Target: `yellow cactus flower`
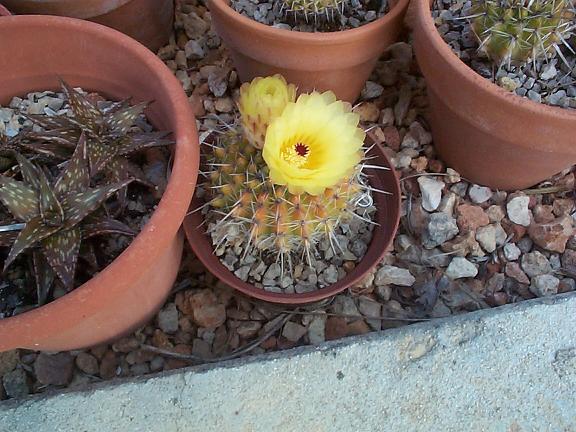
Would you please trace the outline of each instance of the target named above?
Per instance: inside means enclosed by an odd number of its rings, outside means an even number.
[[[256,147],[260,149],[263,147],[266,133],[268,127],[274,119],[281,115],[288,103],[296,101],[296,88],[293,84],[288,84],[282,76],[277,74],[275,76],[263,78],[259,77],[254,79],[251,83],[244,83],[240,89],[240,98],[238,104],[239,110],[241,114],[242,125],[246,138]]]
[[[295,103],[288,104],[283,113],[268,128],[262,155],[270,170],[270,178],[274,183],[287,186],[290,193],[297,194],[305,192],[312,195],[318,195],[350,175],[363,156],[362,148],[365,137],[364,131],[358,127],[359,115],[351,112],[351,104],[337,100],[333,92],[302,94]]]

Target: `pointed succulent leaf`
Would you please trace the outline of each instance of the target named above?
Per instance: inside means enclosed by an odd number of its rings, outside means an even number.
[[[153,187],[153,185],[147,180],[143,171],[138,165],[123,157],[116,157],[107,165],[106,174],[109,179],[114,182],[118,182],[127,179],[131,179],[149,187]]]
[[[137,235],[135,231],[125,224],[113,218],[103,218],[101,219],[96,219],[84,222],[82,225],[82,234],[83,238],[90,238],[94,236],[108,234],[117,234],[129,236]]]
[[[61,227],[48,226],[44,224],[41,217],[37,216],[26,223],[25,227],[19,234],[14,242],[7,258],[4,264],[4,271],[15,260],[20,253],[42,240],[58,231]]]
[[[117,191],[129,184],[133,180],[126,180],[117,183],[68,195],[62,200],[62,204],[65,214],[65,226],[70,227],[75,226],[104,203],[107,199]]]
[[[0,232],[0,247],[11,247],[18,235],[18,231],[7,231],[5,232]]]
[[[152,132],[148,133],[142,133],[124,137],[118,143],[118,155],[128,155],[147,148],[174,144],[173,140],[166,138],[171,134],[168,132]]]
[[[108,128],[109,133],[116,136],[125,135],[134,124],[137,118],[142,114],[149,104],[148,102],[143,102],[136,105],[123,107],[107,116],[106,121],[106,125]]]
[[[63,81],[61,81],[62,88],[66,96],[74,115],[74,119],[78,122],[85,128],[94,132],[97,131],[102,121],[102,115],[100,111],[87,97]]]
[[[55,184],[54,190],[58,196],[72,192],[77,192],[85,190],[90,186],[90,175],[88,167],[87,158],[86,135],[82,133],[74,153],[68,162],[65,169],[62,171]]]
[[[60,231],[48,237],[42,241],[42,251],[47,261],[62,282],[66,289],[70,290],[73,286],[75,270],[80,248],[81,240],[81,234],[78,226],[73,228]]]
[[[30,132],[26,138],[26,140],[22,140],[25,145],[27,141],[32,144],[39,142],[47,142],[59,145],[66,148],[74,149],[80,135],[80,129],[56,129],[52,130],[47,130],[39,132]]]
[[[66,130],[70,129],[74,129],[76,126],[70,118],[66,116],[62,115],[51,116],[43,115],[31,114],[27,114],[23,113],[22,116],[27,119],[31,121],[42,128],[49,131],[62,129]]]
[[[0,176],[0,201],[7,207],[10,212],[16,219],[27,222],[39,215],[39,205],[37,192],[32,188],[24,183],[5,176]]]
[[[38,250],[33,250],[33,268],[37,291],[37,298],[38,306],[45,304],[50,293],[54,280],[55,275],[54,272],[48,263],[44,255]]]
[[[62,160],[68,160],[71,154],[74,149],[54,142],[33,142],[23,142],[22,145],[23,148],[32,152],[52,158]]]
[[[60,202],[58,199],[54,190],[51,186],[46,176],[42,170],[37,168],[37,169],[40,186],[38,190],[39,196],[39,203],[40,213],[45,224],[52,226],[61,226],[64,220],[64,211]]]
[[[16,159],[20,168],[20,171],[25,182],[29,185],[33,187],[34,189],[39,190],[41,185],[38,170],[39,169],[26,158],[20,154],[16,152]]]
[[[107,145],[103,143],[100,139],[94,138],[89,138],[87,146],[88,152],[88,156],[90,168],[90,175],[93,176],[100,172],[110,161],[116,154],[116,149],[112,146]]]

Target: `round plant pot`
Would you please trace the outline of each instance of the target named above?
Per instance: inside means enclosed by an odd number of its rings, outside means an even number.
[[[415,30],[414,43],[418,63],[426,79],[430,104],[430,119],[435,146],[444,161],[470,181],[497,189],[512,190],[529,187],[569,167],[576,162],[576,110],[553,107],[531,101],[511,93],[477,74],[457,57],[439,34],[432,19],[429,0],[413,0]]]
[[[229,5],[229,0],[209,0],[209,6],[213,22],[218,33],[230,50],[235,66],[242,81],[249,81],[258,76],[270,76],[278,73],[284,76],[288,82],[296,84],[301,92],[333,90],[339,99],[352,102],[356,100],[375,66],[377,61],[387,47],[396,41],[403,25],[403,19],[409,0],[392,1],[393,7],[384,17],[355,29],[324,33],[307,33],[275,28],[255,21],[236,12]]]
[[[18,348],[55,351],[76,349],[102,343],[133,330],[152,316],[162,304],[169,293],[178,271],[182,252],[182,238],[179,229],[192,197],[198,172],[199,148],[193,113],[179,82],[165,65],[150,51],[132,39],[116,31],[94,23],[70,18],[42,16],[16,16],[2,18],[0,33],[4,51],[11,53],[11,62],[0,62],[0,104],[6,105],[14,95],[23,96],[32,91],[59,90],[59,76],[70,84],[117,100],[132,97],[134,102],[153,101],[145,114],[157,129],[172,131],[175,141],[174,162],[166,191],[148,222],[123,253],[95,277],[66,295],[46,305],[13,317],[0,320],[0,351]]]
[[[174,0],[1,0],[14,14],[31,14],[56,15],[84,19],[99,23],[118,30],[139,41],[155,52],[166,44],[173,30],[174,8]]]
[[[378,224],[374,228],[372,240],[364,257],[351,272],[338,282],[328,287],[312,292],[296,294],[271,293],[243,281],[237,277],[221,263],[219,259],[214,253],[214,249],[210,238],[206,233],[203,215],[199,211],[188,214],[184,222],[184,227],[189,244],[198,258],[212,274],[225,283],[248,296],[269,302],[294,305],[298,305],[316,302],[335,295],[343,291],[363,279],[370,270],[379,263],[391,244],[397,231],[400,215],[400,188],[397,176],[390,162],[379,145],[375,145],[368,155],[372,157],[371,162],[378,166],[389,167],[390,171],[371,169],[365,170],[369,175],[371,187],[381,190],[388,191],[392,195],[385,195],[381,193],[374,193],[373,198],[377,210],[374,221]],[[202,205],[204,201],[194,198],[190,209],[196,209]]]

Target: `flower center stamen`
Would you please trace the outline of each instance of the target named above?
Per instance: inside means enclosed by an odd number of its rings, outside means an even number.
[[[300,142],[295,143],[297,144],[287,147],[282,153],[282,157],[285,161],[294,166],[298,168],[302,167],[307,161],[309,156],[310,150],[308,146]]]

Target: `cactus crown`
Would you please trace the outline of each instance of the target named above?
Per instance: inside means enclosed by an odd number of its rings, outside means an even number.
[[[247,141],[238,136],[230,135],[221,140],[209,157],[208,164],[213,170],[207,175],[209,179],[210,205],[217,216],[210,230],[214,245],[240,245],[244,251],[244,256],[251,252],[272,254],[283,268],[293,269],[293,257],[312,265],[318,243],[326,238],[333,247],[338,247],[335,231],[339,224],[359,216],[355,211],[366,193],[365,178],[360,168],[334,186],[325,190],[323,194],[315,196],[307,194],[291,194],[286,187],[273,184],[268,177],[268,169],[260,153]]]
[[[497,64],[522,64],[528,61],[547,57],[556,51],[561,55],[559,48],[560,43],[569,46],[567,40],[571,35],[574,28],[574,6],[572,0],[482,0],[472,8],[472,28],[480,43],[480,50]]]
[[[285,10],[288,12],[294,13],[296,17],[303,17],[307,20],[312,16],[316,21],[319,18],[323,18],[330,21],[334,20],[334,18],[338,13],[342,13],[345,6],[348,2],[347,0],[282,0],[283,5]]]

